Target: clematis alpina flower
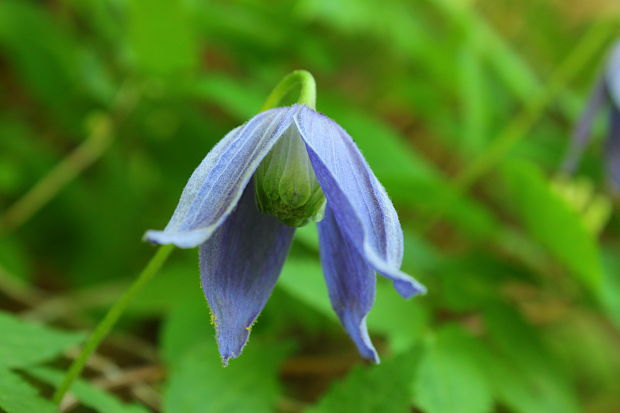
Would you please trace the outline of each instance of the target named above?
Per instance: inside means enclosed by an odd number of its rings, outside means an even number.
[[[614,191],[620,192],[620,40],[612,49],[605,68],[594,88],[584,111],[574,131],[571,149],[564,163],[564,169],[571,173],[575,170],[585,148],[591,138],[593,125],[597,115],[602,110],[609,110],[609,123],[606,140],[605,157],[606,173]]]
[[[334,121],[303,104],[264,111],[230,132],[210,151],[189,179],[173,216],[163,231],[148,231],[144,238],[156,244],[173,244],[185,248],[200,247],[200,265],[202,286],[213,315],[219,350],[224,363],[239,355],[248,339],[251,327],[268,300],[283,266],[296,227],[313,220],[318,221],[321,260],[332,306],[363,357],[378,363],[378,356],[367,332],[366,317],[373,304],[375,293],[375,271],[391,280],[399,294],[407,298],[424,291],[424,287],[400,270],[403,253],[403,235],[396,212],[390,200],[350,136]]]

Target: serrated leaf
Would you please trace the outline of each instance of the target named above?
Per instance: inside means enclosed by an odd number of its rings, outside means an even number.
[[[602,278],[602,268],[599,251],[596,240],[583,224],[578,214],[569,207],[556,192],[552,190],[549,182],[538,167],[531,163],[523,161],[512,161],[504,167],[503,174],[509,193],[508,201],[532,237],[569,270],[580,281],[588,288],[595,293],[599,290]]]
[[[493,393],[484,371],[480,368],[477,355],[471,349],[470,339],[460,330],[452,328],[445,328],[440,332],[436,341],[432,343],[421,361],[414,385],[415,402],[424,412],[433,413],[481,413],[490,412],[493,406]]]
[[[70,391],[83,405],[93,409],[98,412],[103,413],[147,413],[150,411],[141,405],[122,403],[117,397],[87,383],[87,382],[78,379],[73,385]],[[39,367],[27,369],[28,374],[42,381],[50,384],[56,386],[60,384],[64,375],[63,372],[57,371],[49,368]]]
[[[405,413],[411,411],[410,383],[413,378],[420,357],[421,347],[415,347],[406,354],[376,366],[364,367],[359,366],[353,369],[344,379],[333,384],[316,406],[309,409],[306,413],[373,413],[377,412],[386,413]]]
[[[0,410],[9,413],[57,413],[57,407],[51,402],[42,398],[34,388],[18,375],[10,371],[0,369]]]
[[[36,324],[22,321],[7,313],[0,312],[0,330],[2,334],[0,341],[0,366],[9,367],[24,367],[52,359],[70,347],[75,345],[83,339],[83,333],[65,332]]]
[[[288,352],[289,346],[280,344],[267,344],[252,340],[238,359],[233,359],[228,367],[223,367],[213,340],[207,342],[199,343],[182,358],[172,369],[167,386],[164,391],[163,409],[165,413],[271,413],[280,392],[277,375],[279,364]]]

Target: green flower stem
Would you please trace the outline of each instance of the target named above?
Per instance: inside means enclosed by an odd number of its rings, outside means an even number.
[[[126,309],[131,301],[160,269],[167,259],[174,248],[173,244],[160,247],[144,269],[139,275],[130,287],[110,309],[94,330],[85,343],[79,355],[73,362],[67,371],[60,385],[54,394],[53,400],[56,404],[60,404],[63,398],[74,382],[80,375],[87,361],[114,326]]]
[[[616,35],[618,28],[618,20],[604,21],[593,26],[554,73],[544,88],[529,101],[522,110],[480,156],[473,160],[455,179],[452,183],[452,192],[441,200],[436,210],[428,219],[426,225],[422,228],[422,233],[426,233],[439,221],[455,199],[463,195],[483,176],[491,170],[509,153],[512,148],[524,138],[535,125],[546,109],[558,96],[566,91],[566,85],[594,58],[596,54],[612,35]]]
[[[314,110],[316,106],[316,83],[314,78],[310,72],[303,70],[296,70],[284,77],[272,91],[261,108],[262,111],[277,107],[280,102],[292,89],[298,85],[300,86],[300,93],[297,102],[308,106]]]

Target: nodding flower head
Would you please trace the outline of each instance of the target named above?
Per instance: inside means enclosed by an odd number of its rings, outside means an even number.
[[[224,363],[239,355],[248,339],[251,327],[266,303],[282,269],[296,227],[313,220],[318,221],[321,261],[332,306],[363,357],[378,363],[378,355],[368,335],[366,317],[375,300],[375,272],[393,281],[394,287],[405,299],[424,291],[424,287],[400,270],[403,254],[403,234],[396,212],[387,194],[347,132],[332,120],[305,105],[297,104],[264,111],[230,132],[210,151],[189,179],[171,219],[163,231],[148,231],[145,236],[148,241],[159,244],[173,244],[185,248],[199,247],[202,286],[215,319],[218,347]]]
[[[603,72],[600,76],[591,94],[585,109],[574,130],[571,147],[564,163],[563,169],[572,174],[575,170],[592,135],[592,128],[597,115],[602,111],[608,111],[608,125],[605,146],[605,162],[606,174],[614,192],[620,193],[620,40],[612,48]]]

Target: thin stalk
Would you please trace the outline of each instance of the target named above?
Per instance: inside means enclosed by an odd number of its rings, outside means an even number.
[[[316,106],[316,83],[311,73],[304,70],[297,70],[284,77],[272,91],[261,108],[262,111],[277,107],[281,100],[295,87],[299,85],[300,89],[300,93],[297,102],[308,106],[314,110]]]
[[[119,91],[114,109],[111,114],[96,114],[90,122],[90,129],[88,137],[66,157],[62,160],[46,175],[42,178],[25,194],[6,210],[4,214],[0,216],[0,234],[5,235],[9,232],[16,229],[25,223],[51,200],[69,183],[78,177],[82,172],[96,161],[108,149],[114,138],[114,129],[133,108],[137,99],[136,91],[132,87],[125,86]]]
[[[80,375],[88,360],[119,319],[133,299],[159,270],[165,262],[174,248],[173,244],[160,247],[144,269],[139,275],[130,287],[110,309],[94,330],[85,343],[79,355],[73,362],[67,371],[60,385],[54,394],[53,400],[56,404],[60,404],[63,398],[74,382]]]

